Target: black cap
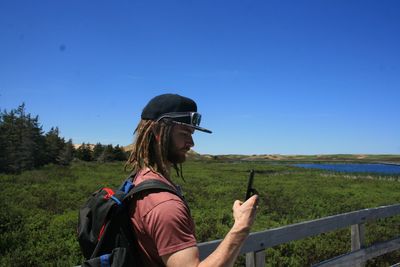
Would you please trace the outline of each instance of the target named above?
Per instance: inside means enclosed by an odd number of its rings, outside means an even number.
[[[179,112],[197,112],[197,106],[195,102],[191,99],[181,96],[177,94],[163,94],[153,98],[149,102],[144,108],[141,115],[141,119],[152,120],[157,120],[162,115],[166,113]]]
[[[151,120],[155,121],[164,115],[168,113],[196,112],[197,112],[197,107],[196,103],[192,99],[176,94],[163,94],[152,98],[144,108],[141,115],[141,119],[147,120]],[[185,121],[181,119],[171,117],[172,121],[179,122],[192,128],[205,132],[211,133],[211,131],[207,129],[194,125],[190,124],[190,122]]]

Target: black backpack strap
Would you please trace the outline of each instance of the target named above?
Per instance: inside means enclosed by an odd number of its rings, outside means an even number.
[[[148,179],[133,187],[130,191],[125,197],[125,199],[130,198],[134,195],[144,191],[155,190],[166,191],[174,194],[178,196],[182,199],[183,199],[183,197],[176,189],[169,185],[159,180],[155,179]]]
[[[141,192],[148,191],[166,191],[176,195],[181,199],[189,211],[190,214],[190,209],[188,204],[182,194],[179,192],[173,187],[167,184],[166,183],[156,179],[149,179],[142,182],[135,186],[129,191],[124,198],[124,200],[129,199]]]

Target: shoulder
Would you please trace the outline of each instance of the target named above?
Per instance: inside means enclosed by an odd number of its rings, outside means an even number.
[[[184,223],[188,220],[192,220],[191,219],[189,211],[185,205],[181,200],[171,199],[166,199],[168,200],[158,202],[153,208],[143,215],[144,220],[148,223],[157,222],[161,222],[164,224],[177,224]]]
[[[173,187],[175,187],[174,184],[162,175],[147,168],[146,169],[140,170],[136,175],[134,178],[134,184],[137,185],[144,181],[152,179],[154,180],[158,180],[167,184]]]
[[[170,192],[160,191],[158,192],[147,192],[143,193],[137,198],[136,202],[136,206],[140,211],[141,217],[146,216],[149,212],[154,210],[158,212],[170,211],[175,209],[180,210],[186,207],[182,199],[176,195]]]
[[[158,255],[166,255],[189,247],[196,246],[195,230],[195,226],[189,210],[184,201],[178,196],[172,193],[163,191],[149,191],[139,195],[135,199],[132,203],[131,217],[133,223],[136,228],[139,235],[145,239],[148,238],[157,249]],[[148,179],[156,179],[173,186],[167,179],[152,171],[136,175],[135,185]]]
[[[153,239],[157,244],[159,255],[166,255],[196,245],[195,228],[194,223],[186,207],[181,201],[170,200],[161,203],[156,206],[143,217],[143,221],[145,226],[146,231]]]
[[[183,201],[180,197],[173,193],[165,191],[155,191],[150,190],[140,193],[135,199],[136,207],[139,211],[141,217],[145,216],[154,209],[158,210],[160,213],[164,211],[160,209],[163,209],[169,211],[173,210],[175,208],[181,209],[186,207]],[[171,182],[161,175],[148,169],[142,171],[135,177],[134,184],[137,185],[147,180],[157,180],[162,182],[178,190]]]

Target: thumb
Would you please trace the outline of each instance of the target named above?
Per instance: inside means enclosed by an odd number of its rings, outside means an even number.
[[[233,209],[239,208],[239,207],[244,203],[238,200],[236,200],[233,205]]]

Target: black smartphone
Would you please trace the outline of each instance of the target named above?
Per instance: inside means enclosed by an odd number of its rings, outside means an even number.
[[[253,187],[254,175],[254,170],[251,170],[249,176],[248,180],[247,189],[246,193],[245,200],[249,199],[254,193],[255,191]]]

